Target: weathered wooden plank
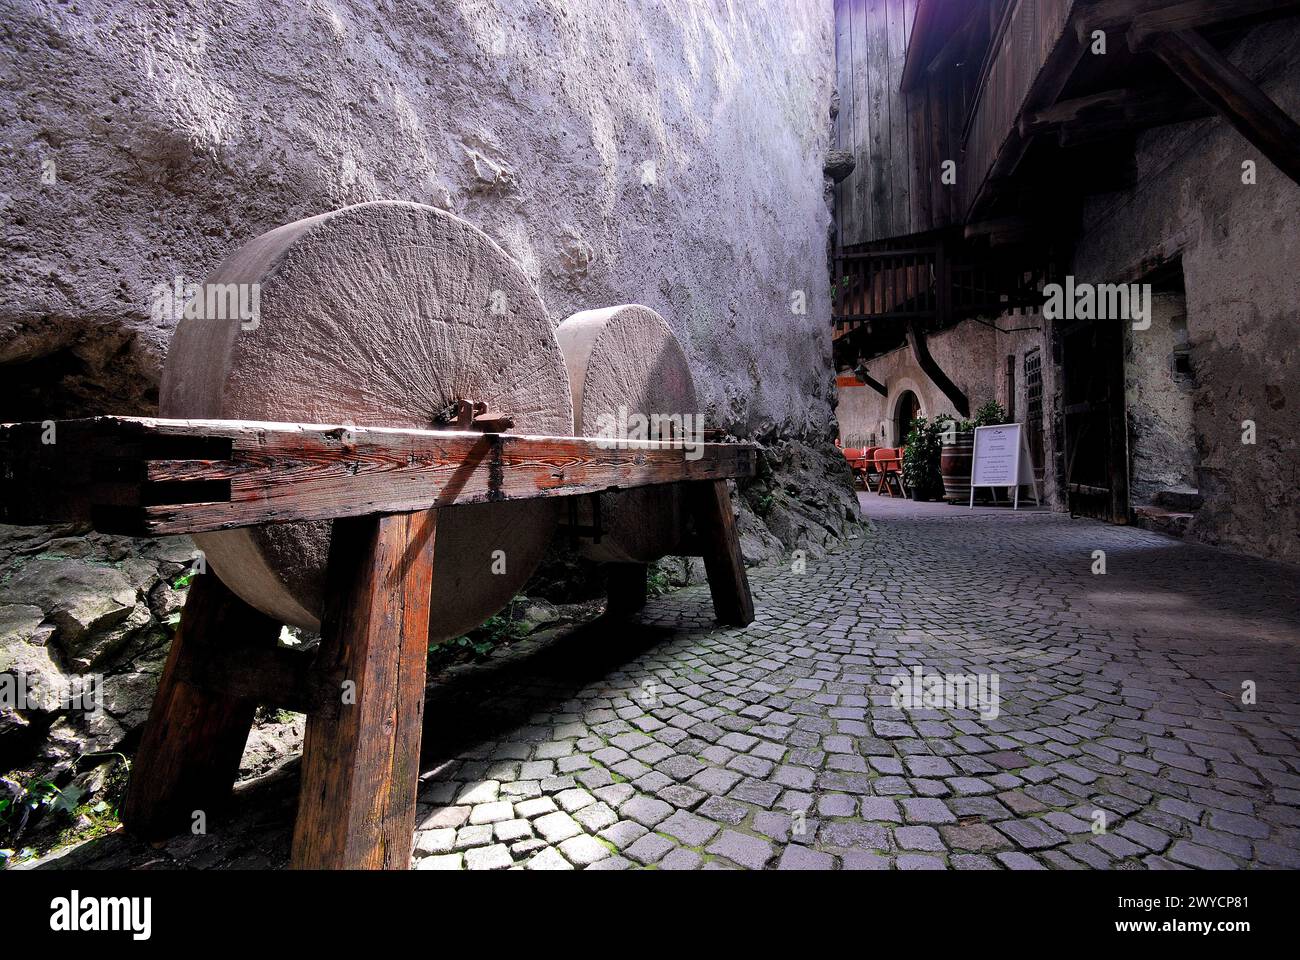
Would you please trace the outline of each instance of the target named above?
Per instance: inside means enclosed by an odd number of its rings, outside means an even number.
[[[890,129],[891,227],[893,237],[915,232],[911,221],[911,162],[908,133],[907,100],[902,91],[902,73],[906,54],[909,25],[908,12],[909,0],[886,0],[888,43],[888,53],[886,65]]]
[[[228,800],[257,705],[255,697],[235,696],[195,685],[191,680],[196,663],[218,656],[238,657],[242,649],[273,647],[281,626],[238,599],[212,572],[196,577],[190,587],[180,624],[166,662],[135,759],[122,816],[125,829],[147,839],[160,839],[191,827],[198,811],[209,818]]]
[[[929,153],[926,121],[928,114],[927,92],[924,86],[902,94],[907,105],[910,172],[910,210],[911,232],[918,233],[930,230],[934,226],[931,202],[931,189],[928,173],[928,159]]]
[[[1287,114],[1245,74],[1196,31],[1181,31],[1154,37],[1151,42],[1154,52],[1186,86],[1216,110],[1237,130],[1292,180],[1300,184],[1300,125]]]
[[[307,719],[298,814],[294,830],[291,865],[300,869],[407,869],[414,825],[437,510],[420,513],[344,519],[335,524],[331,543],[319,665],[327,687],[334,691]]]
[[[953,119],[948,114],[952,107],[949,97],[949,76],[944,76],[930,79],[927,85],[928,94],[929,158],[928,181],[933,198],[932,205],[935,212],[936,221],[946,224],[953,220],[956,209],[956,184],[944,184],[944,163],[949,160],[958,161],[956,141],[949,136]]]
[[[855,88],[853,81],[854,62],[851,31],[851,0],[836,0],[835,13],[837,71],[837,88],[840,98],[840,107],[837,130],[837,147],[857,157],[855,126],[856,121]],[[862,174],[856,170],[836,186],[836,213],[841,245],[857,243],[860,232],[854,201],[857,179]]]
[[[874,116],[868,81],[868,57],[866,27],[868,0],[851,0],[849,8],[853,64],[853,79],[855,110],[855,142],[854,151],[857,162],[855,169],[853,206],[858,231],[854,242],[864,242],[878,237],[871,201],[875,179],[879,174],[881,164],[872,162],[870,149]]]
[[[82,490],[86,477],[95,475],[96,463],[86,465],[80,443],[42,445],[26,424],[0,427],[5,458],[0,468],[0,521],[17,524],[89,519],[104,531],[144,535],[197,532],[269,523],[418,510],[462,504],[584,494],[663,483],[752,475],[756,465],[753,445],[705,443],[691,451],[671,442],[630,441],[608,448],[599,439],[222,421],[174,421],[139,418],[98,418],[92,421],[69,421],[65,434],[93,438],[101,459],[119,468],[111,496]],[[221,458],[203,456],[223,445]],[[195,458],[173,459],[188,448]]]
[[[876,0],[865,5],[864,18],[866,94],[871,120],[866,161],[870,169],[870,192],[868,198],[872,228],[872,239],[887,238],[897,235],[893,218],[893,160],[890,123],[890,104],[897,91],[891,84],[888,71],[889,43],[888,0]]]
[[[716,616],[721,623],[736,626],[746,626],[754,620],[753,602],[726,483],[719,480],[690,485],[689,492],[700,547],[708,578]]]

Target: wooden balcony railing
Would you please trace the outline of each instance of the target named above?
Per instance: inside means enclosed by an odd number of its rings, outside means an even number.
[[[1036,306],[1042,302],[1041,288],[1055,273],[1050,260],[1040,257],[1010,260],[951,241],[912,248],[847,251],[836,259],[836,276],[833,292],[833,315],[837,340],[875,321],[925,320],[930,328],[940,328],[973,316],[995,317],[1007,309]]]

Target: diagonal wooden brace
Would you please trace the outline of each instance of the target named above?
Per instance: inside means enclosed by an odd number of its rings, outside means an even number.
[[[239,659],[242,653],[272,649],[281,626],[240,600],[211,572],[194,578],[135,759],[122,817],[126,829],[147,839],[159,839],[190,828],[197,813],[207,816],[228,801],[259,699],[194,683],[192,678],[202,670],[197,665],[215,656]]]

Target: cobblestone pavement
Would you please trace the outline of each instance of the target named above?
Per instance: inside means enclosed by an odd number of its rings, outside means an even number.
[[[637,630],[591,627],[500,685],[474,693],[477,718],[456,714],[464,729],[482,734],[425,775],[415,868],[657,868],[1034,869],[1300,866],[1300,571],[1139,532],[1051,514],[972,514],[937,506],[922,516],[899,514],[878,521],[874,535],[829,557],[808,560],[805,573],[769,572],[754,578],[759,620],[744,630],[712,630],[705,590],[680,591],[651,605]],[[1001,704],[996,720],[972,710],[902,710],[892,707],[890,677],[920,666],[925,674],[997,674]],[[1095,550],[1105,550],[1106,575],[1093,574]],[[1255,703],[1242,704],[1244,681],[1255,684]]]
[[[1047,513],[970,512],[939,506],[917,511],[895,504],[870,535],[823,558],[808,558],[806,571],[766,570],[753,577],[759,619],[746,629],[716,629],[705,588],[692,588],[655,600],[637,624],[593,623],[526,657],[457,677],[430,693],[414,863],[415,869],[998,869],[1300,867],[1300,570],[1169,540],[1160,535]],[[889,679],[920,667],[924,674],[997,675],[1000,699],[996,719],[972,709],[897,709]],[[262,821],[282,860],[291,802]],[[1093,574],[1098,549],[1105,552],[1106,574]],[[1242,703],[1247,681],[1255,702]]]

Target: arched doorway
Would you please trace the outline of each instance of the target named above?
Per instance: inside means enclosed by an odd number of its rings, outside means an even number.
[[[905,443],[913,421],[921,415],[921,407],[919,399],[913,391],[906,390],[899,397],[895,405],[895,414],[893,426],[895,434],[895,444],[901,446]]]

